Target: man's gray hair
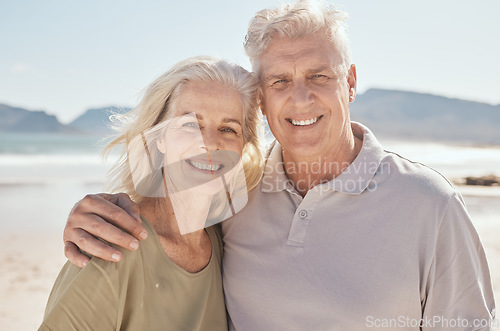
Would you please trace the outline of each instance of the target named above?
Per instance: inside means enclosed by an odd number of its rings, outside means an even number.
[[[257,13],[250,23],[244,46],[246,54],[249,56],[253,71],[260,75],[260,65],[259,61],[261,56],[266,50],[274,38],[284,37],[294,40],[313,34],[320,33],[324,33],[331,41],[341,55],[347,71],[350,67],[351,63],[351,53],[345,23],[348,15],[334,6],[315,0],[300,0],[292,4],[283,4],[279,7],[275,9],[265,9]]]

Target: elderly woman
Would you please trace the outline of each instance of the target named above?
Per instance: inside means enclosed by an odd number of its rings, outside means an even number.
[[[122,147],[122,158],[115,166],[113,180],[116,190],[125,191],[139,204],[143,222],[150,235],[135,252],[122,250],[123,260],[118,264],[94,258],[82,270],[67,262],[60,273],[49,298],[40,330],[226,330],[227,326],[221,275],[222,243],[219,229],[215,226],[205,227],[223,220],[244,206],[247,189],[253,188],[261,178],[262,158],[257,132],[261,129],[256,94],[258,83],[254,76],[241,67],[210,57],[197,57],[180,62],[153,82],[146,90],[144,98],[135,109],[125,116],[126,124],[120,135],[106,147],[106,151],[118,146]]]

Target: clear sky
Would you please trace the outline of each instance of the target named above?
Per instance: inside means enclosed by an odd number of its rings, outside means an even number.
[[[204,54],[223,57],[250,69],[242,45],[248,23],[255,12],[263,8],[276,6],[279,2],[275,0],[202,0],[165,1],[95,0],[76,1],[54,0],[0,0],[0,102],[33,110],[43,110],[56,115],[63,123],[72,120],[88,108],[112,105],[132,106],[136,104],[142,89],[177,61],[187,57]],[[390,0],[340,0],[336,3],[349,13],[348,23],[354,62],[358,69],[358,93],[373,87],[409,90],[496,104],[500,104],[500,0],[426,0],[412,1]]]

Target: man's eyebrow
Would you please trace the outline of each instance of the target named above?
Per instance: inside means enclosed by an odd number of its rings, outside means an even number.
[[[345,73],[345,71],[342,65],[339,65],[332,68],[330,65],[324,65],[326,66],[321,66],[316,68],[310,69],[306,71],[308,74],[325,72],[331,74],[335,76],[340,76]],[[288,75],[286,74],[269,74],[268,76],[264,77],[263,82],[268,83],[269,81],[276,80],[284,79],[288,77]]]
[[[266,83],[272,80],[278,80],[286,78],[288,76],[285,74],[271,74],[264,78],[264,82],[266,82]]]
[[[309,74],[314,73],[318,73],[325,72],[330,73],[336,76],[338,76],[342,75],[344,71],[342,66],[337,66],[333,68],[330,66],[323,66],[321,67],[320,67],[309,70],[308,71]]]

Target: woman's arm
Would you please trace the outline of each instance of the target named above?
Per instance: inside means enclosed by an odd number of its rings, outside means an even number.
[[[119,261],[122,256],[120,251],[95,238],[100,238],[129,250],[136,250],[139,245],[138,239],[143,239],[147,238],[147,232],[142,225],[139,208],[125,193],[113,194],[106,194],[102,193],[86,196],[74,206],[68,218],[63,237],[65,245],[65,254],[69,261],[80,268],[84,266],[89,262],[89,257],[81,253],[80,250],[97,257],[110,261]]]

